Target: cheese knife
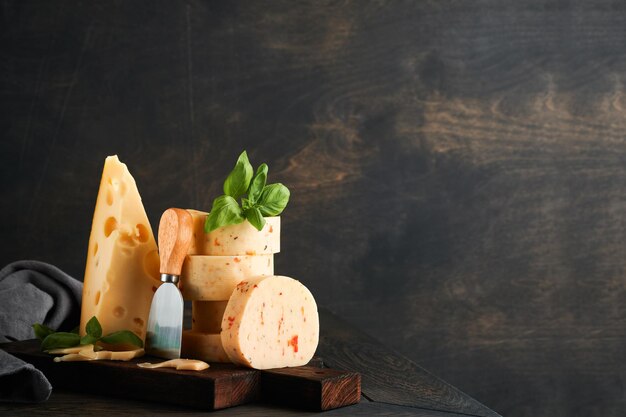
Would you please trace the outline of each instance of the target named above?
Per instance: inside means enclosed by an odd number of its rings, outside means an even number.
[[[191,243],[193,231],[193,222],[192,217],[186,210],[175,208],[169,208],[163,214],[160,220],[158,234],[158,242],[160,261],[160,271],[162,284],[155,293],[152,302],[149,316],[146,341],[146,352],[151,355],[169,359],[180,358],[184,304],[182,296],[177,286],[181,272],[182,266]]]

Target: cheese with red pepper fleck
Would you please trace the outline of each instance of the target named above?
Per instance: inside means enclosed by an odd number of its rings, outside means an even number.
[[[253,277],[238,284],[227,305],[222,322],[221,340],[225,351],[232,362],[257,369],[265,369],[300,366],[308,363],[314,355],[319,339],[319,319],[316,303],[310,291],[298,281],[284,276]]]
[[[273,275],[274,271],[273,255],[245,256],[187,256],[184,262],[181,274],[179,287],[185,300],[223,301],[229,299],[237,284],[243,280],[252,277]]]
[[[239,224],[224,226],[207,233],[204,232],[204,226],[208,213],[196,210],[188,209],[193,219],[193,239],[188,254],[193,255],[253,255],[272,254],[280,252],[280,217],[265,217],[266,223],[263,229],[259,231],[246,220]]]
[[[228,300],[223,301],[192,301],[192,330],[204,333],[220,333],[223,316]]]
[[[184,330],[182,334],[181,357],[201,360],[209,362],[230,362],[229,358],[224,351],[219,333],[213,334],[204,333],[191,330]]]

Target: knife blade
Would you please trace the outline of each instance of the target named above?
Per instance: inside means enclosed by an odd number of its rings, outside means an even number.
[[[161,280],[163,284],[157,289],[152,300],[148,323],[146,339],[146,352],[151,355],[169,359],[175,359],[180,357],[184,303],[181,293],[177,286],[181,272],[182,266],[191,242],[193,232],[192,217],[186,210],[175,208],[169,208],[162,215],[159,223],[158,238]]]

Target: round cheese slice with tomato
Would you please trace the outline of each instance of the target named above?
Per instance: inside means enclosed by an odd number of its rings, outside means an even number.
[[[284,276],[253,277],[239,283],[230,298],[223,316],[221,338],[224,350],[232,362],[256,369],[267,369],[306,365],[312,358],[319,342],[319,318],[316,303],[310,291],[297,280]]]

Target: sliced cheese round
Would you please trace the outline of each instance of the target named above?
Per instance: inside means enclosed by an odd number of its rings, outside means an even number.
[[[181,357],[191,359],[196,359],[208,362],[221,362],[226,363],[230,361],[223,349],[220,334],[211,334],[203,333],[191,330],[184,330],[182,334]]]
[[[203,333],[220,333],[223,315],[228,301],[192,301],[192,330]]]
[[[224,349],[232,362],[257,369],[266,369],[306,365],[312,358],[318,345],[319,335],[319,319],[316,303],[310,291],[298,281],[285,276],[254,277],[241,282],[233,293],[228,303],[223,317],[221,338]]]
[[[193,219],[193,239],[187,254],[194,255],[249,255],[272,254],[280,252],[280,217],[265,217],[266,223],[263,229],[259,231],[246,220],[239,224],[224,226],[208,233],[204,233],[204,226],[208,213],[200,211],[188,209]]]
[[[185,300],[227,301],[238,283],[245,279],[257,276],[268,276],[273,275],[274,271],[273,255],[243,256],[187,256],[183,265],[179,287]]]

